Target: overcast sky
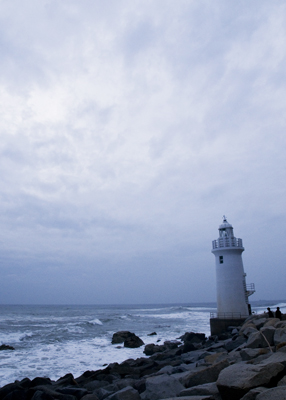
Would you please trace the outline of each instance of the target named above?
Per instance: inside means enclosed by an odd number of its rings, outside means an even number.
[[[215,260],[211,248],[224,214],[233,226],[235,236],[244,239],[243,261],[248,283],[256,283],[256,294],[249,299],[285,299],[286,265],[286,2],[277,0],[172,0],[1,0],[0,5],[0,169],[1,182],[0,255],[1,277],[0,303],[167,303],[216,301]]]

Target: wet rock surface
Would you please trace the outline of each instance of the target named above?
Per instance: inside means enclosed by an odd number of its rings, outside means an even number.
[[[130,359],[120,363],[113,363],[100,370],[94,371],[87,371],[76,379],[71,373],[55,381],[45,377],[39,377],[32,380],[28,378],[7,385],[0,388],[0,400],[51,400],[55,399],[64,400],[137,400],[182,399],[197,400],[234,400],[238,399],[249,400],[286,399],[286,321],[281,321],[274,318],[268,318],[264,315],[251,315],[241,327],[230,328],[223,334],[206,338],[204,334],[188,332],[177,340],[166,342],[160,345],[155,343],[146,345],[144,351],[146,356],[134,360]],[[124,331],[113,334],[112,344],[125,343],[131,347],[142,346],[143,342],[133,333]]]
[[[0,346],[0,351],[5,350],[15,350],[15,348],[9,345],[3,344],[1,345]]]

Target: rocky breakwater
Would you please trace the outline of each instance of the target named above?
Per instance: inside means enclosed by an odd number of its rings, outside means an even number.
[[[253,315],[247,319],[242,327],[231,328],[222,335],[206,338],[204,334],[187,333],[177,340],[158,344],[145,345],[144,351],[147,357],[142,357],[135,360],[129,359],[120,364],[112,363],[105,368],[97,371],[87,371],[76,379],[70,373],[56,381],[45,378],[25,379],[12,383],[0,388],[0,400],[51,400],[55,399],[72,400],[155,400],[163,399],[194,400],[234,400],[238,399],[249,400],[255,399],[260,400],[281,400],[286,399],[286,321],[281,321],[275,318],[269,318],[264,315]],[[128,337],[135,337],[123,332],[114,335],[114,343],[124,343]],[[121,335],[121,339],[115,338]]]

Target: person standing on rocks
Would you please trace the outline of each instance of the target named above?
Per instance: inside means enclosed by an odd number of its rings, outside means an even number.
[[[274,315],[270,308],[268,306],[267,311],[268,309],[268,314],[269,318],[274,318]]]
[[[280,319],[281,321],[282,317],[282,314],[279,307],[277,307],[277,309],[275,313],[275,317]]]

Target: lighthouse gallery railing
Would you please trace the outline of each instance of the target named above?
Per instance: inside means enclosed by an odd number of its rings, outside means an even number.
[[[226,247],[243,247],[242,240],[243,239],[232,237],[223,237],[216,240],[213,240],[212,243],[213,249],[221,248]]]
[[[211,319],[215,318],[222,319],[241,319],[246,318],[250,315],[244,315],[240,313],[236,312],[222,313],[217,313],[213,312],[209,314]]]

